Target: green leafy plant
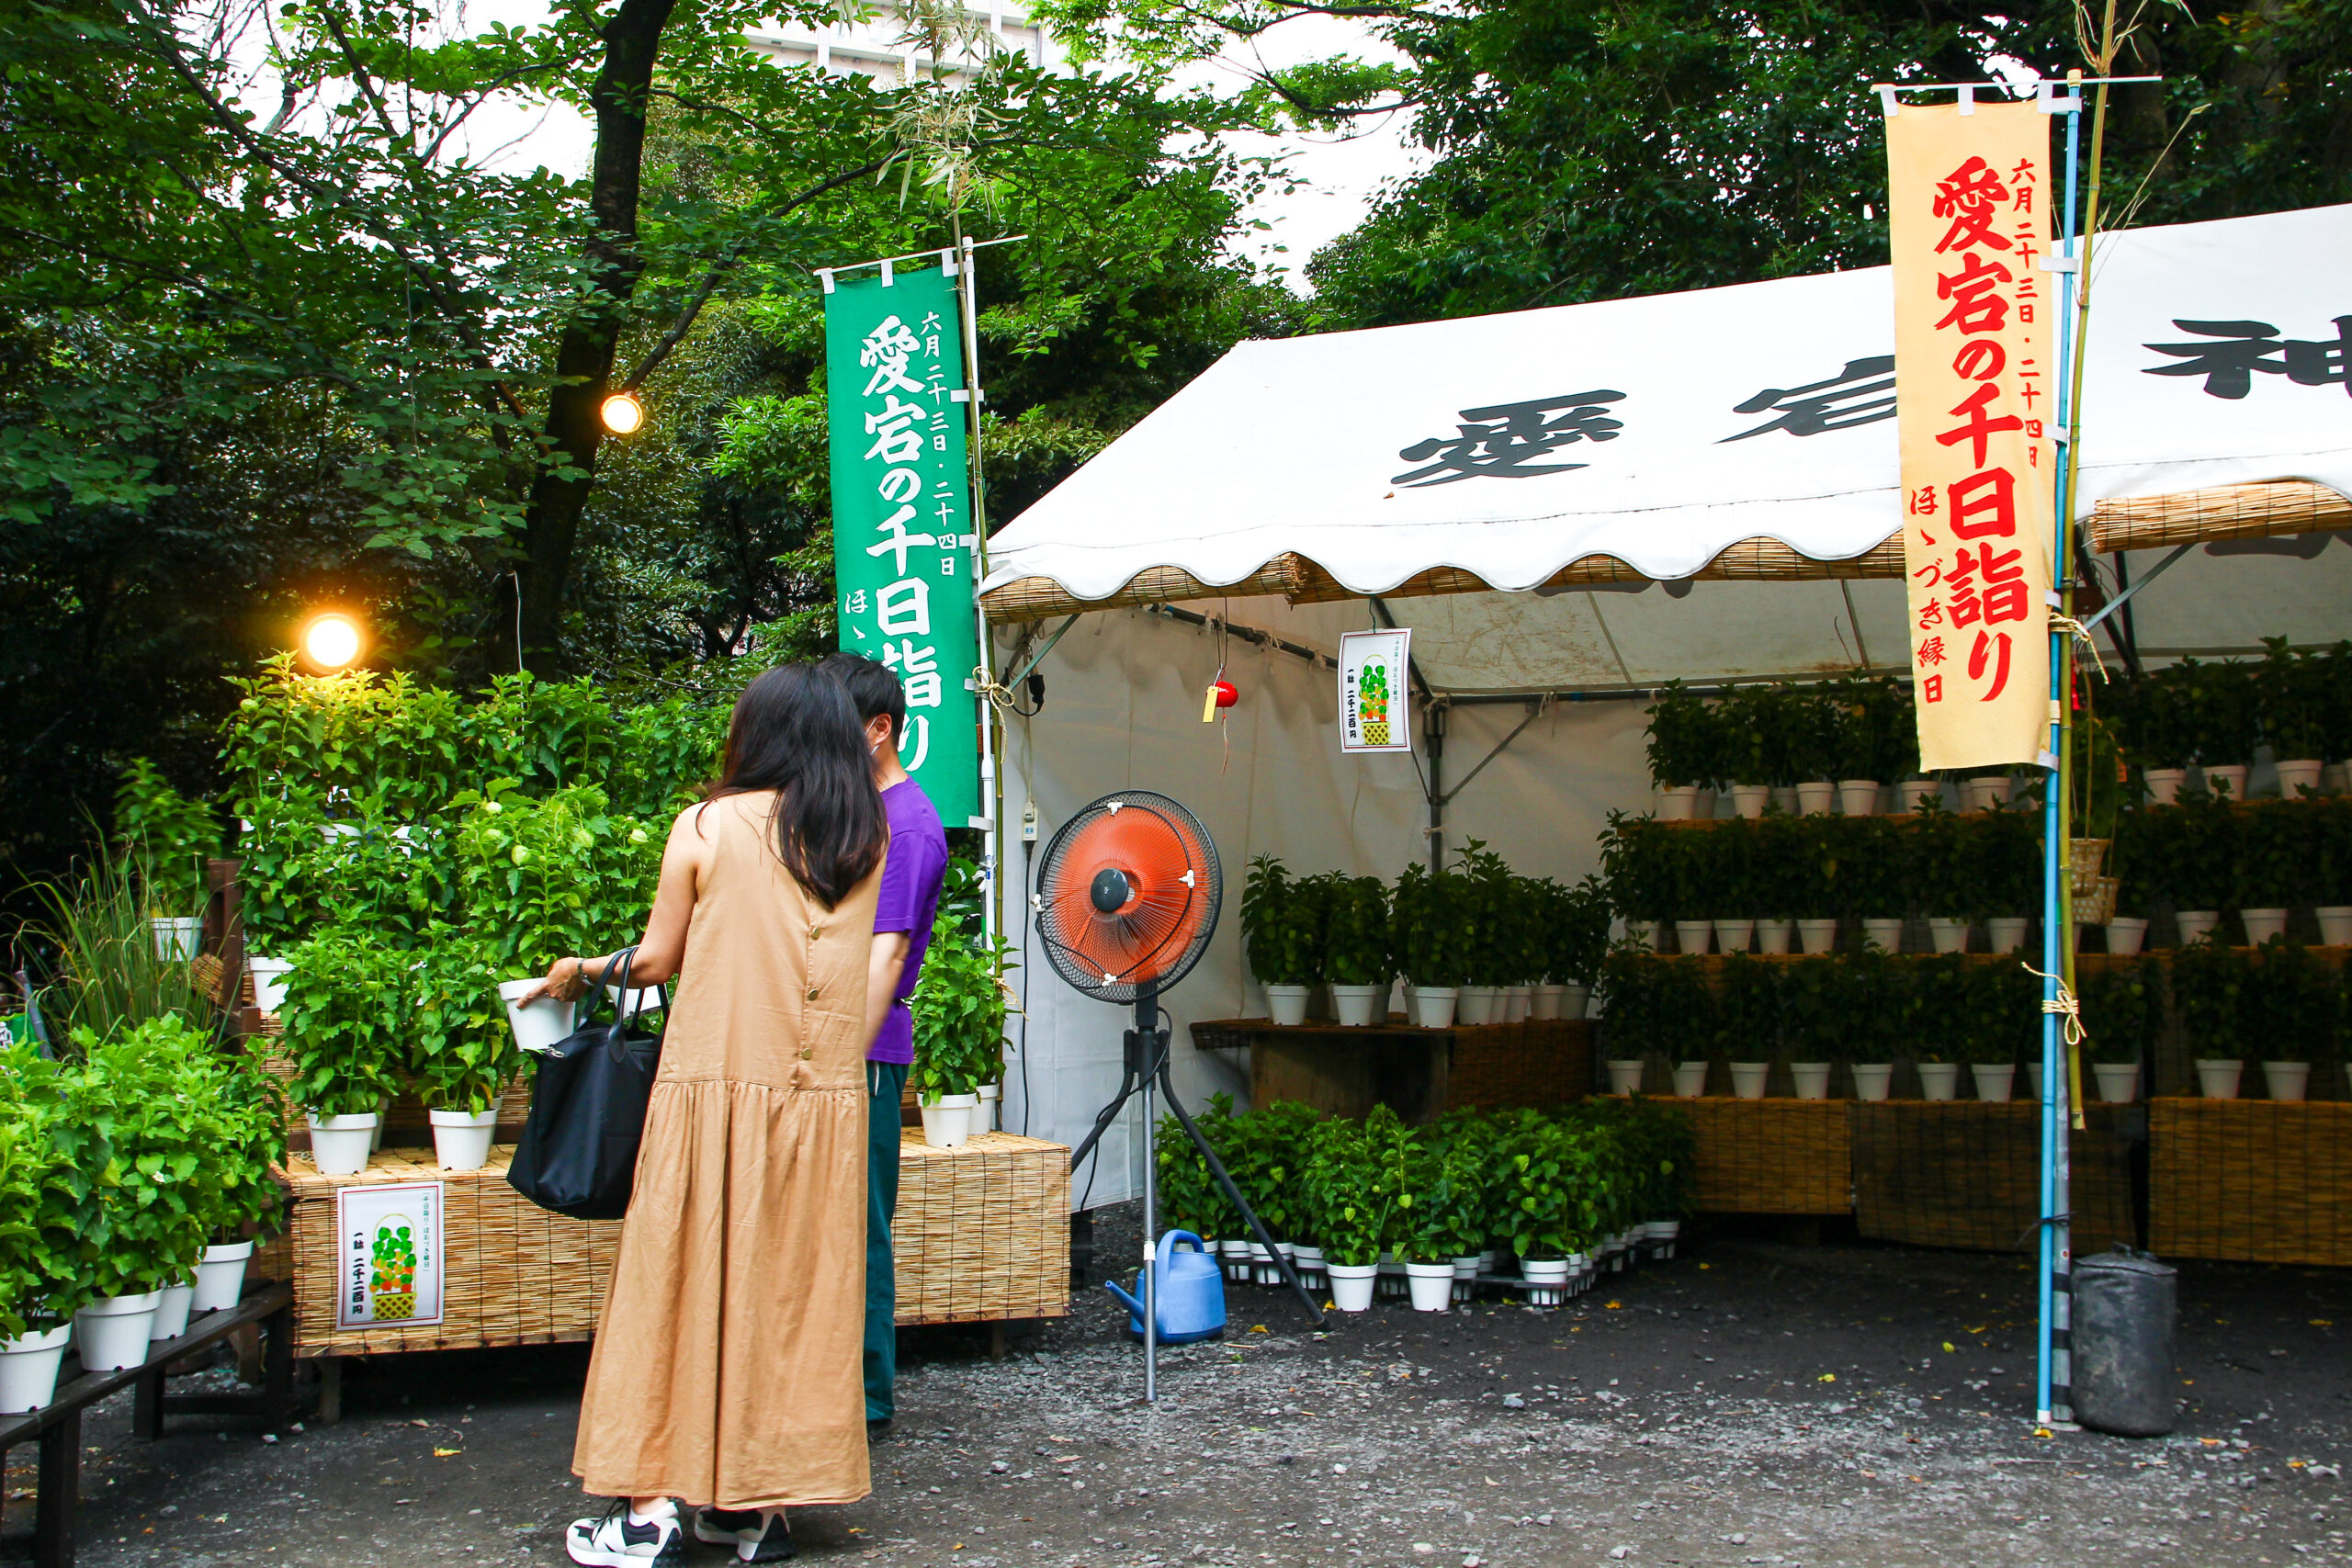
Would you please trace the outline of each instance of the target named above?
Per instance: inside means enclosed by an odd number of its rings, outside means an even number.
[[[2325,1061],[2337,1055],[2343,1020],[2338,976],[2306,947],[2274,936],[2254,953],[2241,998],[2245,1005],[2239,1036],[2245,1043],[2244,1055],[2256,1060],[2296,1062]]]
[[[2241,1057],[2247,1019],[2250,971],[2245,956],[2235,950],[2203,942],[2176,949],[2169,963],[2175,1017],[2183,1041],[2192,1057],[2222,1059]]]
[[[1780,996],[1784,1047],[1792,1061],[1834,1062],[1847,1058],[1855,988],[1848,983],[1852,971],[1848,960],[1860,955],[1812,957],[1786,965],[1781,976]]]
[[[1245,882],[1242,912],[1244,944],[1252,973],[1261,985],[1312,985],[1320,980],[1323,953],[1323,888],[1314,878],[1294,879],[1279,859],[1262,854],[1252,860]]]
[[[2230,905],[2240,909],[2285,908],[2302,901],[2320,852],[2315,830],[2321,818],[2302,802],[2280,802],[2245,807],[2231,815],[2235,839]]]
[[[220,1089],[224,1062],[208,1036],[176,1018],[157,1018],[108,1041],[78,1030],[73,1041],[82,1058],[57,1075],[63,1112],[80,1122],[90,1136],[81,1146],[82,1174],[95,1191],[97,1226],[80,1239],[83,1255],[93,1268],[92,1293],[98,1298],[141,1292],[187,1279],[219,1224],[223,1207],[207,1168],[219,1151],[220,1115],[209,1104]]]
[[[1402,975],[1416,987],[1458,987],[1470,982],[1473,941],[1469,928],[1467,879],[1450,870],[1432,873],[1416,863],[1400,874],[1391,897],[1392,945]]]
[[[1965,1058],[1964,1021],[1975,999],[1971,990],[1972,964],[1961,953],[1923,956],[1906,963],[1908,984],[1901,1026],[1917,1062],[1942,1064]]]
[[[313,1114],[322,1117],[371,1113],[400,1091],[400,1074],[406,1059],[402,1022],[414,998],[416,956],[364,931],[337,927],[324,931],[284,954],[292,966],[285,978],[285,999],[278,1014],[284,1025],[283,1051],[294,1068],[290,1096]]]
[[[451,839],[457,880],[469,925],[491,942],[494,960],[511,977],[541,973],[559,957],[604,952],[615,944],[615,934],[640,931],[650,910],[667,832],[610,810],[604,790],[591,784],[562,788],[540,799],[531,799],[503,779],[480,795],[461,793],[449,802],[457,819]]]
[[[1392,919],[1387,887],[1379,878],[1369,876],[1334,879],[1328,889],[1325,905],[1325,948],[1321,970],[1331,983],[1345,985],[1384,985],[1394,977],[1396,965],[1392,952]]]
[[[914,1044],[913,1080],[923,1103],[935,1103],[940,1096],[973,1094],[983,1085],[1000,1081],[1002,1070],[1003,1030],[1011,994],[1001,975],[1019,963],[1001,936],[992,944],[981,937],[967,916],[943,900],[917,988],[910,999]]]
[[[1499,1182],[1508,1199],[1508,1220],[1513,1250],[1523,1259],[1562,1259],[1586,1250],[1602,1225],[1601,1199],[1607,1195],[1607,1182],[1595,1168],[1591,1144],[1566,1126],[1532,1115],[1518,1122],[1502,1142],[1507,1158]]]
[[[1652,778],[1660,787],[1718,786],[1724,782],[1725,753],[1721,728],[1714,711],[1679,680],[1667,682],[1647,712],[1646,750]]]
[[[115,806],[115,833],[125,857],[142,872],[150,913],[159,916],[185,916],[200,911],[208,888],[206,862],[220,853],[222,836],[220,823],[209,805],[184,796],[171,787],[149,759],[133,760],[118,788]]]
[[[1607,893],[1598,875],[1589,874],[1575,886],[1546,884],[1544,900],[1544,974],[1551,983],[1593,985],[1599,977],[1607,950],[1611,915]]]
[[[1330,1263],[1355,1268],[1377,1263],[1388,1242],[1396,1192],[1382,1184],[1371,1134],[1366,1122],[1335,1118],[1317,1122],[1310,1133],[1299,1185],[1306,1223]]]
[[[1734,953],[1724,957],[1715,995],[1714,1042],[1723,1055],[1735,1062],[1758,1063],[1771,1061],[1780,1047],[1782,1026],[1782,967],[1748,954]]]
[[[1172,1112],[1163,1118],[1155,1145],[1157,1191],[1167,1227],[1186,1230],[1208,1241],[1244,1234],[1241,1219],[1197,1148]],[[1232,1152],[1232,1096],[1220,1091],[1193,1120],[1222,1162]]]
[[[96,1295],[96,1270],[84,1241],[100,1233],[100,1214],[94,1169],[103,1167],[103,1145],[95,1131],[74,1119],[59,1084],[61,1065],[40,1058],[30,1044],[0,1048],[0,1337],[10,1337],[67,1319]]]
[[[61,1039],[79,1029],[107,1039],[156,1019],[188,1015],[200,1010],[189,964],[161,955],[141,888],[148,882],[136,860],[114,860],[95,858],[70,888],[43,883],[33,890],[44,914],[27,930],[25,946],[48,952],[48,985],[43,1004],[53,1030]]]
[[[449,925],[428,928],[409,975],[404,1026],[407,1077],[426,1108],[478,1113],[492,1111],[524,1065],[497,988],[503,976],[492,955],[492,944],[477,935]]]
[[[2342,700],[2328,685],[2333,661],[2327,656],[2292,650],[2284,636],[2262,638],[2267,653],[2254,673],[2253,687],[2257,727],[2278,760],[2321,759],[2328,744],[2331,711]]]
[[[2080,1014],[2090,1053],[2097,1062],[2118,1065],[2141,1063],[2160,1022],[2159,999],[2152,989],[2149,966],[2132,963],[2086,972],[2080,977]]]

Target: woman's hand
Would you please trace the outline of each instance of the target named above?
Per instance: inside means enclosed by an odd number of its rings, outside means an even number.
[[[575,955],[557,959],[541,983],[523,998],[520,1005],[527,1006],[541,999],[552,999],[562,1002],[575,1001],[587,989],[583,976],[585,962]]]

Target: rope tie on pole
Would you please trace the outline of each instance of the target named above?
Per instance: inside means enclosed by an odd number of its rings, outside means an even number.
[[[2071,635],[2092,653],[2095,667],[2102,682],[2108,681],[2109,676],[2102,657],[2088,627],[2076,618],[2053,609],[2048,612],[2048,624],[2054,631],[2063,631]]]
[[[2036,976],[2054,983],[2057,991],[2054,998],[2046,998],[2040,1004],[2042,1013],[2061,1016],[2064,1021],[2061,1026],[2063,1037],[2070,1047],[2079,1048],[2087,1037],[2080,1018],[2079,1000],[2059,976],[2049,974],[2021,962],[2021,967]]]
[[[970,679],[972,690],[983,700],[1001,709],[1014,709],[1015,696],[1012,691],[997,682],[986,665],[975,667]]]

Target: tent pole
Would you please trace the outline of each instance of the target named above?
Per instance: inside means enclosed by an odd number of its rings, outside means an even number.
[[[1442,871],[1444,851],[1443,824],[1446,795],[1442,789],[1442,775],[1445,735],[1444,705],[1432,699],[1425,703],[1423,712],[1424,733],[1429,762],[1427,782],[1429,856],[1432,874]]]

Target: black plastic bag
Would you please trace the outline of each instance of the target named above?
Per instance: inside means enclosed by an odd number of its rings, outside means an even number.
[[[660,1065],[661,1036],[629,1032],[638,1015],[623,1011],[633,996],[628,976],[633,947],[614,955],[596,983],[585,1022],[539,1058],[528,1117],[509,1168],[508,1179],[516,1191],[543,1208],[578,1219],[620,1219],[628,1206],[650,1095]],[[609,1022],[594,1021],[617,966],[622,997]]]

